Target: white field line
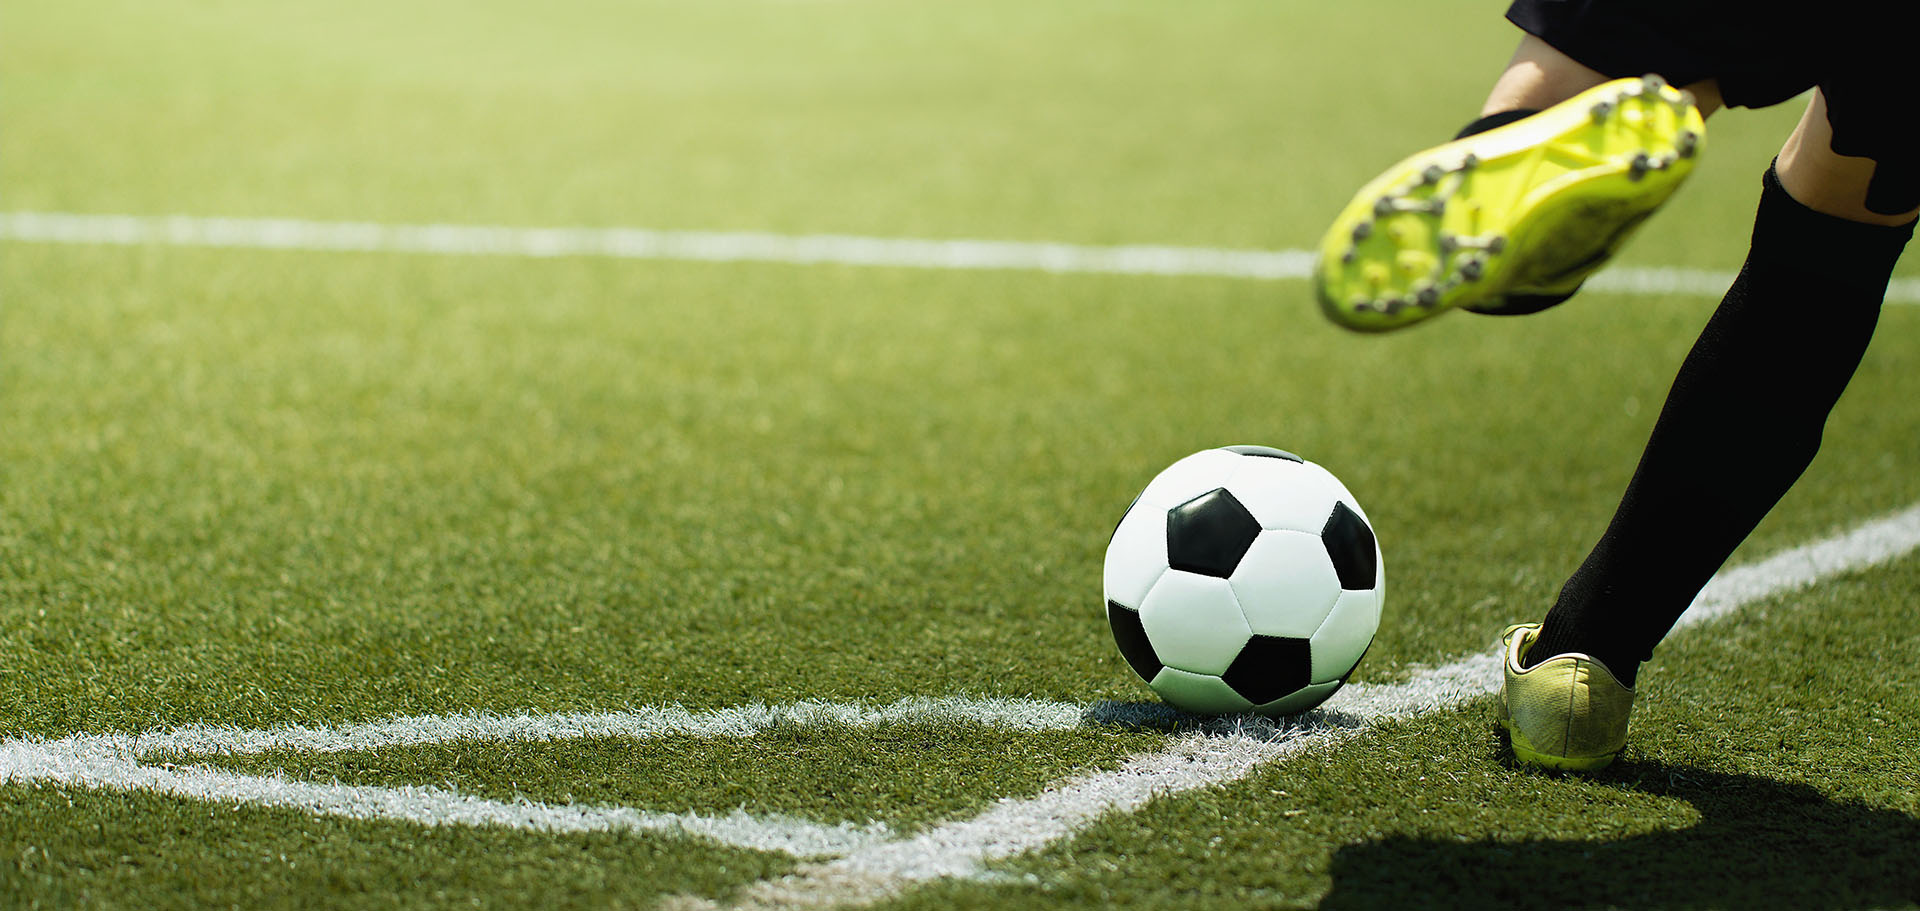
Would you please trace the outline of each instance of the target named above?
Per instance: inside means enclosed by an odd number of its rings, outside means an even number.
[[[1032,731],[1083,727],[1087,709],[1073,704],[1020,699],[908,698],[881,708],[809,701],[785,706],[753,706],[698,712],[672,706],[600,714],[419,716],[328,729],[296,726],[262,730],[199,726],[145,734],[74,735],[50,741],[23,739],[0,742],[0,782],[36,782],[124,791],[146,791],[213,801],[297,809],[320,815],[405,821],[430,825],[492,825],[555,833],[621,830],[680,832],[735,846],[808,857],[838,856],[891,835],[885,824],[823,824],[782,816],[756,816],[740,811],[717,817],[691,813],[657,813],[625,808],[494,801],[431,787],[378,787],[300,782],[277,775],[252,776],[201,766],[175,764],[195,757],[251,755],[276,750],[306,753],[361,751],[462,741],[528,742],[590,738],[747,737],[780,725],[868,727],[891,724],[964,724]]]
[[[1067,838],[1107,814],[1131,812],[1155,798],[1234,782],[1266,763],[1334,747],[1381,721],[1445,709],[1498,689],[1498,657],[1485,653],[1421,671],[1399,685],[1349,685],[1319,711],[1297,719],[1242,717],[1200,720],[1151,704],[1076,704],[1016,699],[907,699],[882,707],[814,702],[701,711],[669,707],[610,713],[521,716],[481,714],[407,718],[330,728],[289,727],[254,730],[199,726],[145,734],[78,734],[55,740],[25,738],[0,742],[0,781],[159,793],[208,801],[293,809],[314,814],[435,825],[494,825],[544,832],[661,831],[689,834],[737,846],[833,860],[809,864],[788,877],[751,886],[740,898],[740,907],[809,907],[869,903],[939,877],[982,875],[986,864]],[[462,741],[551,741],[603,737],[746,737],[778,725],[969,724],[1037,732],[1116,724],[1180,728],[1166,748],[1129,759],[1119,768],[1062,780],[1034,797],[1004,799],[972,819],[953,821],[904,838],[893,838],[884,825],[828,825],[783,817],[657,813],[619,807],[589,807],[494,801],[429,787],[375,787],[295,781],[279,775],[253,776],[179,763],[195,757],[254,754],[274,750],[325,753]],[[1842,534],[1716,575],[1681,622],[1689,626],[1724,616],[1753,601],[1902,556],[1920,546],[1920,505]]]
[[[1425,713],[1496,692],[1501,681],[1498,653],[1484,653],[1418,673],[1404,683],[1380,686],[1352,685],[1337,693],[1324,710],[1295,723],[1255,721],[1242,730],[1216,730],[1178,737],[1165,750],[1136,757],[1119,770],[1084,775],[1057,784],[1034,798],[1004,800],[976,818],[944,824],[903,840],[878,842],[830,861],[805,865],[791,875],[749,886],[730,907],[737,909],[780,909],[857,906],[875,903],[927,881],[947,877],[978,877],[990,861],[1029,852],[1071,835],[1105,815],[1133,811],[1154,798],[1232,783],[1264,764],[1335,746],[1382,720]],[[1920,505],[1833,537],[1719,574],[1702,591],[1685,617],[1688,626],[1723,617],[1758,599],[1807,587],[1835,575],[1885,562],[1920,548]],[[679,908],[713,907],[714,902],[678,895],[672,904]]]
[[[587,738],[652,738],[668,736],[711,738],[754,736],[778,725],[866,727],[894,724],[963,724],[1029,731],[1074,729],[1085,725],[1086,708],[1073,704],[1027,699],[909,698],[881,707],[809,701],[782,706],[751,706],[699,711],[670,706],[591,714],[415,716],[332,728],[288,727],[261,730],[200,726],[136,735],[85,735],[66,739],[94,746],[110,745],[132,756],[174,753],[190,756],[247,755],[277,750],[311,753],[349,752],[460,741],[556,741]]]
[[[0,239],[67,244],[167,245],[201,247],[539,257],[582,257],[990,270],[1003,269],[1074,273],[1198,275],[1261,279],[1301,278],[1311,273],[1311,255],[1301,251],[1261,251],[1142,245],[1109,246],[961,239],[949,240],[622,228],[473,226],[440,224],[412,225],[282,219],[12,212],[0,214]]]
[[[885,825],[827,825],[779,816],[754,816],[738,810],[723,816],[647,812],[623,807],[601,807],[494,801],[431,787],[379,787],[295,781],[278,775],[254,776],[200,766],[152,765],[76,737],[48,743],[13,741],[0,743],[0,782],[32,782],[129,792],[148,792],[213,802],[290,809],[317,815],[366,820],[396,820],[434,826],[495,826],[558,834],[610,831],[663,832],[691,835],[734,846],[806,856],[838,856],[887,837]]]
[[[1261,280],[1297,280],[1311,277],[1315,256],[1308,250],[1260,250],[1156,245],[1111,246],[970,239],[945,240],[820,234],[810,235],[630,228],[547,227],[341,222],[283,218],[244,218],[177,215],[153,216],[43,212],[0,212],[0,240],[87,245],[161,245],[220,248],[411,253],[490,256],[569,257],[839,265],[970,270],[1028,270],[1061,273],[1222,277]],[[1733,280],[1732,272],[1692,269],[1615,267],[1594,277],[1588,288],[1615,293],[1719,296]],[[1920,303],[1920,279],[1898,279],[1888,288],[1888,302]]]

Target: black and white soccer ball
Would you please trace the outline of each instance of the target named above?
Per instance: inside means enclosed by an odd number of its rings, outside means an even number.
[[[1315,707],[1332,695],[1358,665],[1378,627],[1384,593],[1384,566],[1372,526],[1350,491],[1326,469],[1292,454],[1258,445],[1206,450],[1180,460],[1153,479],[1119,522],[1108,547],[1104,566],[1105,612],[1125,661],[1168,703],[1189,712],[1215,714],[1254,711],[1270,715],[1296,714]]]

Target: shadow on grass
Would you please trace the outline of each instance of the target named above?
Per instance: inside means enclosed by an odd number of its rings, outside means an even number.
[[[1646,763],[1622,763],[1595,779],[1617,787],[1686,801],[1700,813],[1699,823],[1687,829],[1605,840],[1459,842],[1399,837],[1339,849],[1331,863],[1332,888],[1321,904],[1323,909],[1473,907],[1788,908],[1822,909],[1903,906],[1920,901],[1920,819],[1904,813],[1828,798],[1808,786],[1750,776]],[[1569,819],[1569,830],[1580,829],[1580,821]]]
[[[1298,715],[1269,717],[1251,713],[1211,716],[1191,714],[1159,702],[1129,702],[1101,701],[1083,710],[1082,721],[1089,725],[1109,726],[1129,730],[1169,733],[1198,733],[1216,736],[1231,736],[1271,742],[1281,742],[1307,734],[1353,733],[1365,728],[1368,720],[1356,714],[1320,707]]]

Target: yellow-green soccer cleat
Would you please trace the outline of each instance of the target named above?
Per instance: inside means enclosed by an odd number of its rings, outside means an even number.
[[[1400,328],[1456,307],[1498,312],[1506,295],[1565,295],[1605,263],[1645,218],[1666,201],[1691,171],[1705,135],[1703,120],[1690,94],[1672,88],[1657,76],[1609,81],[1530,117],[1415,154],[1366,185],[1336,218],[1319,248],[1314,279],[1321,306],[1332,321],[1353,330],[1375,332]]]
[[[1500,721],[1509,733],[1513,753],[1520,762],[1553,769],[1589,771],[1606,767],[1624,745],[1634,694],[1604,664],[1588,655],[1573,653],[1558,655],[1523,670],[1523,661],[1539,633],[1540,623],[1510,626],[1503,634],[1504,683],[1500,696]]]

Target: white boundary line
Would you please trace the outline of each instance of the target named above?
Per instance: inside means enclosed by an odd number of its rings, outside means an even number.
[[[1496,692],[1502,679],[1498,652],[1480,654],[1416,674],[1404,683],[1381,686],[1354,685],[1342,689],[1323,709],[1296,722],[1256,722],[1241,730],[1217,730],[1178,737],[1165,750],[1137,757],[1120,770],[1088,774],[1059,784],[1031,799],[1003,801],[974,819],[948,823],[903,840],[878,842],[828,862],[806,865],[791,875],[750,886],[729,907],[737,909],[782,909],[857,906],[875,903],[936,878],[982,876],[987,863],[1039,849],[1114,812],[1131,812],[1154,798],[1235,782],[1266,763],[1336,746],[1380,721],[1447,708]],[[1684,618],[1688,627],[1723,617],[1756,600],[1809,586],[1838,574],[1886,562],[1920,548],[1920,504],[1841,534],[1718,575],[1704,588]],[[680,908],[718,907],[703,899],[678,895],[672,904]]]
[[[582,257],[987,270],[1032,270],[1067,273],[1197,275],[1260,279],[1301,278],[1311,274],[1311,256],[1303,251],[1260,251],[1147,245],[1105,246],[964,239],[942,240],[834,235],[789,235],[755,232],[676,231],[637,228],[526,227],[314,221],[298,219],[0,212],[0,239],[49,243],[129,245],[535,257]]]
[[[739,811],[720,816],[647,812],[623,807],[599,807],[488,800],[433,787],[377,787],[297,781],[277,775],[254,776],[200,766],[152,765],[82,737],[44,744],[19,741],[0,742],[0,782],[33,782],[127,792],[141,791],[212,802],[296,810],[315,815],[367,820],[391,820],[434,826],[498,826],[529,831],[562,834],[608,831],[667,832],[696,836],[732,846],[804,856],[838,856],[888,837],[885,825],[828,825],[780,816],[755,816]]]
[[[85,245],[158,245],[218,248],[409,253],[547,258],[572,257],[980,270],[1027,270],[1060,273],[1221,277],[1260,280],[1299,280],[1311,277],[1315,255],[1307,250],[1259,250],[1156,245],[1109,246],[968,239],[945,240],[821,234],[804,235],[632,228],[544,227],[344,222],[283,218],[248,218],[171,215],[154,216],[17,211],[0,214],[0,240]],[[1731,272],[1693,269],[1614,267],[1594,277],[1587,286],[1592,290],[1628,294],[1675,294],[1717,296],[1734,280]],[[1895,303],[1920,303],[1920,278],[1892,281],[1886,300]]]
[[[1240,717],[1199,720],[1151,704],[1075,704],[1018,699],[907,699],[882,707],[814,702],[701,711],[669,707],[600,714],[424,716],[330,728],[287,727],[257,731],[200,726],[146,734],[108,734],[0,741],[0,781],[148,792],[219,802],[292,809],[315,814],[439,825],[497,825],[542,832],[663,831],[693,835],[731,845],[829,860],[806,864],[794,874],[749,887],[736,904],[743,909],[865,905],[934,879],[985,875],[986,865],[1069,837],[1107,814],[1132,811],[1157,798],[1238,781],[1264,764],[1335,747],[1383,720],[1442,710],[1494,692],[1499,685],[1499,656],[1483,653],[1416,673],[1402,684],[1346,686],[1321,710],[1293,720]],[[1117,769],[1075,776],[1028,798],[1005,798],[979,815],[895,839],[884,825],[823,824],[777,816],[673,814],[614,807],[587,807],[492,801],[431,787],[373,787],[294,781],[279,775],[249,776],[170,760],[278,751],[331,752],[458,741],[551,741],[595,737],[746,737],[781,724],[869,726],[903,724],[972,724],[1041,732],[1115,723],[1180,728],[1164,749],[1130,758]],[[1900,557],[1920,546],[1920,504],[1830,538],[1720,573],[1704,589],[1680,625],[1693,626],[1725,616],[1757,600]],[[672,901],[685,908],[712,904],[683,895]]]
[[[679,832],[734,846],[807,857],[842,855],[892,835],[886,824],[823,824],[780,815],[659,813],[620,807],[595,807],[488,800],[432,787],[377,787],[302,782],[279,775],[251,776],[183,762],[214,756],[252,755],[274,750],[313,753],[362,751],[462,741],[524,742],[617,737],[643,739],[674,735],[713,738],[753,736],[779,725],[870,727],[891,724],[966,724],[1031,731],[1072,729],[1086,725],[1086,709],[1072,704],[1022,699],[909,698],[881,708],[809,701],[778,707],[752,706],[697,712],[674,706],[599,714],[415,716],[330,729],[297,726],[260,730],[195,725],[159,733],[75,735],[50,741],[19,739],[0,742],[0,782],[35,782],[123,791],[145,791],[211,801],[296,809],[320,815],[402,821],[430,825],[491,825],[554,833],[625,830]]]
[[[414,716],[334,728],[287,727],[259,730],[197,725],[159,733],[75,738],[97,746],[111,745],[129,756],[176,753],[192,756],[247,755],[276,750],[322,753],[347,752],[461,741],[525,742],[617,737],[639,739],[673,736],[713,738],[754,736],[778,725],[868,727],[906,723],[928,724],[955,723],[1028,731],[1073,729],[1085,725],[1083,706],[1031,699],[951,698],[909,698],[881,707],[807,701],[781,706],[758,705],[695,712],[673,705],[594,714]]]

